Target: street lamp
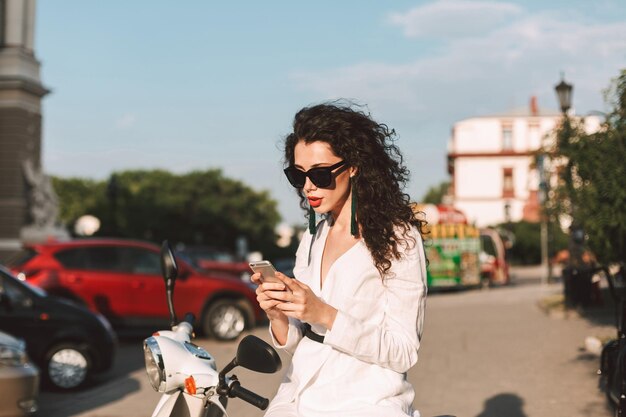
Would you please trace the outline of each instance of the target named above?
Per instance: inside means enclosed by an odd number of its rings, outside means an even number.
[[[549,203],[550,174],[551,175],[548,164],[550,165],[543,154],[538,156],[537,161],[537,168],[539,172],[540,180],[540,200],[543,211],[541,219],[541,252],[542,264],[547,270],[547,274],[544,283],[551,282],[553,273],[551,264],[549,258],[549,250],[550,216],[546,209]],[[555,89],[564,120],[564,128],[569,129],[569,120],[567,114],[568,110],[571,108],[571,104],[573,85],[566,83],[562,72],[560,82],[555,87]]]
[[[573,85],[565,82],[563,73],[561,77],[561,82],[555,86],[555,88],[559,102],[562,113],[565,115],[570,108],[571,108],[571,104]]]
[[[549,183],[549,174],[545,172],[545,162],[542,158],[542,163],[543,175],[541,191],[543,194],[544,212],[542,217],[541,230],[542,262],[547,264],[547,281],[550,282],[552,278],[552,268],[549,259],[549,215],[545,209],[548,202]],[[565,140],[569,140],[569,119],[567,113],[571,107],[572,99],[573,85],[565,82],[563,73],[561,73],[561,81],[555,86],[555,90],[563,117],[563,125],[562,127],[565,132]],[[559,140],[556,145],[559,146]]]
[[[550,282],[552,278],[552,268],[549,260],[548,241],[548,215],[547,211],[548,197],[548,177],[549,173],[546,164],[545,154],[539,153],[536,157],[536,166],[539,176],[539,200],[542,210],[541,217],[540,232],[541,254],[541,263],[543,268],[547,268],[547,275],[542,275],[542,283],[546,284]]]

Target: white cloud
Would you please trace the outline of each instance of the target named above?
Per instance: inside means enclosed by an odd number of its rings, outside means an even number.
[[[408,57],[405,63],[366,62],[319,72],[300,72],[291,75],[298,88],[318,95],[321,99],[356,98],[369,106],[375,118],[397,128],[401,140],[400,144],[412,173],[412,181],[408,191],[415,198],[422,196],[428,184],[435,184],[446,177],[445,159],[446,145],[452,123],[464,118],[504,111],[514,107],[527,106],[531,95],[537,96],[540,107],[557,109],[557,102],[553,88],[559,80],[560,72],[564,70],[567,81],[574,83],[574,108],[580,113],[596,110],[604,110],[602,91],[621,68],[626,68],[626,21],[610,23],[583,22],[572,19],[565,21],[548,14],[529,16],[521,16],[504,27],[489,30],[471,37],[451,39],[434,55],[420,56],[416,54]]]
[[[126,129],[131,127],[135,125],[137,118],[135,114],[131,113],[125,113],[115,121],[115,127],[118,129]]]
[[[391,13],[386,20],[393,25],[400,26],[407,37],[445,37],[443,38],[466,36],[483,33],[487,29],[495,27],[508,19],[521,13],[522,9],[517,5],[510,3],[487,1],[457,0],[439,0],[432,3],[416,7],[404,13]]]
[[[317,92],[325,97],[356,97],[367,103],[375,103],[387,114],[400,114],[418,121],[422,121],[446,115],[443,119],[452,122],[455,117],[465,117],[490,111],[501,111],[512,105],[526,104],[531,95],[537,95],[543,107],[557,107],[552,87],[558,80],[560,71],[565,71],[567,80],[575,84],[574,101],[586,109],[602,106],[600,90],[626,65],[626,22],[600,23],[564,22],[548,15],[535,15],[521,18],[502,28],[469,38],[454,39],[435,56],[417,57],[406,63],[398,65],[377,62],[363,63],[316,73],[304,72],[293,74],[292,78],[301,89]]]

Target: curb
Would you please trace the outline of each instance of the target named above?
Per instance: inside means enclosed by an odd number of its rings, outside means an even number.
[[[577,310],[565,306],[564,297],[561,293],[556,295],[552,295],[541,298],[537,303],[538,308],[551,318],[561,319],[580,318],[582,317],[581,313]]]

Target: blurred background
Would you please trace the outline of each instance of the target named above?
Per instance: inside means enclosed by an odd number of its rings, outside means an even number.
[[[0,0],[0,263],[4,265],[0,294],[14,294],[27,311],[31,286],[82,305],[108,323],[115,338],[132,328],[157,328],[167,317],[156,245],[168,238],[182,260],[184,277],[176,303],[195,312],[206,340],[234,341],[264,321],[249,281],[248,260],[268,259],[288,275],[306,220],[295,192],[283,176],[282,140],[290,131],[294,114],[303,106],[345,98],[395,130],[398,145],[412,174],[407,190],[416,212],[428,220],[429,289],[438,293],[433,305],[448,305],[450,297],[490,297],[481,289],[501,291],[535,287],[536,292],[510,299],[568,310],[613,309],[596,266],[619,267],[626,259],[625,181],[626,61],[626,7],[621,0],[525,1],[439,0],[428,1],[260,2],[36,0]],[[474,416],[520,415],[524,401],[508,392],[477,394]],[[29,353],[49,385],[55,386],[54,376],[46,368],[55,350],[50,342]],[[616,327],[603,319],[598,331],[588,329],[593,320],[576,330],[603,342]],[[602,415],[607,412],[588,388],[595,405],[576,415]],[[528,415],[549,415],[541,406]],[[92,366],[95,352],[82,351]],[[16,407],[26,413],[32,403]],[[598,378],[586,375],[590,387]]]

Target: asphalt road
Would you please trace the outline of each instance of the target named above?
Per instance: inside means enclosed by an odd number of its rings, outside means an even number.
[[[419,362],[407,375],[416,390],[415,407],[426,417],[453,415],[459,417],[527,417],[584,416],[603,417],[613,415],[606,406],[603,394],[597,388],[597,357],[582,350],[585,337],[592,335],[603,337],[615,333],[612,327],[576,317],[562,318],[547,317],[535,304],[542,297],[560,291],[560,285],[544,286],[539,284],[539,269],[515,269],[515,285],[502,288],[433,294],[428,298],[426,324]],[[43,392],[40,399],[40,417],[87,417],[150,416],[160,397],[148,383],[143,366],[142,336],[122,338],[114,369],[86,390],[69,394]],[[274,375],[256,374],[243,369],[235,371],[243,385],[269,398],[274,394],[282,376],[282,371]],[[220,343],[203,339],[195,341],[213,354],[220,368],[235,356],[237,343]],[[263,412],[241,401],[230,399],[229,411],[230,416],[261,417]],[[252,333],[267,340],[267,329],[258,327]],[[284,371],[289,359],[282,354]]]

